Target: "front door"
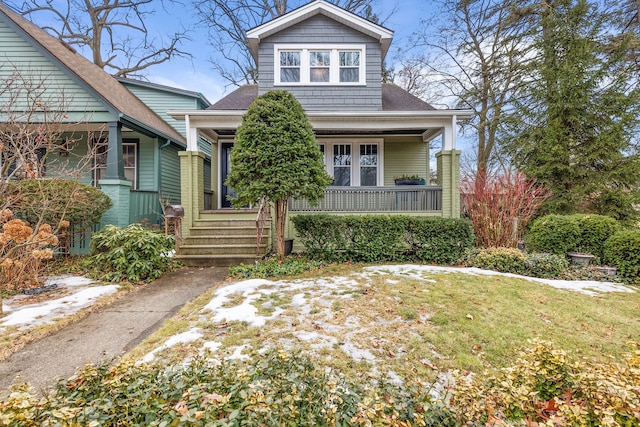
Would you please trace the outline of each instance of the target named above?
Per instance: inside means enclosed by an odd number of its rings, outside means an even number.
[[[225,185],[226,178],[230,170],[231,166],[231,152],[233,147],[233,143],[222,143],[221,146],[221,199],[221,206],[224,208],[230,208],[232,203],[228,200],[228,196],[234,196],[235,194],[232,189]]]

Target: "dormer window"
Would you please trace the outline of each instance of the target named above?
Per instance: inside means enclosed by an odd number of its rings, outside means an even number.
[[[316,45],[302,46],[298,45],[275,45],[275,53],[276,63],[275,72],[275,85],[365,85],[365,45],[359,45],[338,46]]]
[[[286,83],[295,83],[300,82],[300,70],[301,62],[300,57],[301,51],[280,51],[280,74],[281,82]]]

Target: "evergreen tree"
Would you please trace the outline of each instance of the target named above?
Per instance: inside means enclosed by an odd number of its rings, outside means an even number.
[[[629,46],[617,36],[614,44],[608,30],[612,28],[608,15],[586,0],[541,0],[538,11],[539,31],[533,37],[532,52],[536,53],[531,65],[531,73],[524,90],[507,122],[511,132],[508,150],[518,168],[529,176],[550,187],[555,195],[545,204],[548,212],[566,213],[588,211],[612,215],[624,219],[635,214],[633,207],[640,181],[640,160],[633,139],[639,124],[639,92],[633,69],[625,57]]]
[[[275,223],[278,255],[281,260],[284,256],[284,235],[288,202],[289,197],[296,199],[305,198],[312,204],[318,202],[324,195],[324,191],[332,180],[325,170],[321,153],[311,125],[301,105],[292,94],[283,90],[274,90],[259,96],[252,104],[243,117],[242,124],[238,127],[231,156],[231,170],[226,179],[226,185],[234,189],[236,195],[231,199],[233,206],[246,206],[250,204],[256,204],[265,199],[275,205]]]

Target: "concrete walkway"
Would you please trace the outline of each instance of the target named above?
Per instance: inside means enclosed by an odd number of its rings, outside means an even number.
[[[67,326],[49,336],[29,344],[0,364],[0,395],[4,395],[10,385],[18,379],[28,382],[38,390],[45,388],[52,384],[54,378],[68,378],[73,375],[76,369],[89,362],[96,363],[107,361],[120,356],[134,347],[162,325],[163,321],[174,315],[181,307],[226,277],[227,268],[214,267],[212,268],[186,268],[170,273],[140,289],[130,293],[112,304],[96,311],[77,322]]]

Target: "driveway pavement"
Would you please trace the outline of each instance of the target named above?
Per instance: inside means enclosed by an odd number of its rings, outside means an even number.
[[[220,267],[209,268],[184,268],[165,275],[161,278],[127,295],[108,306],[91,313],[86,317],[42,339],[29,344],[0,364],[0,395],[4,394],[11,384],[18,380],[28,382],[38,390],[45,388],[53,383],[54,378],[68,378],[74,374],[75,370],[87,363],[97,363],[117,358],[134,347],[162,325],[164,321],[174,315],[183,306],[226,277],[227,269]]]

